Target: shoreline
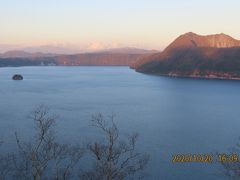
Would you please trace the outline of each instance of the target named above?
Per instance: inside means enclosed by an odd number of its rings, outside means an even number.
[[[173,74],[169,74],[153,73],[147,73],[139,71],[136,71],[136,68],[135,71],[140,73],[152,75],[162,76],[169,77],[185,78],[201,79],[208,79],[223,80],[231,80],[240,81],[240,77],[230,77],[218,76],[220,77],[213,75],[207,75],[203,76],[195,75],[183,75]]]

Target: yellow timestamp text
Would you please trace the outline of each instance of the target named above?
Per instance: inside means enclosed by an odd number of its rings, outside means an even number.
[[[216,155],[209,153],[205,153],[207,154],[173,154],[171,159],[172,163],[189,163],[193,162],[204,163],[211,163],[215,162],[222,163],[229,163],[240,162],[239,155],[234,153],[230,154],[222,153],[214,154]]]
[[[186,163],[195,162],[208,163],[212,163],[214,160],[213,155],[209,154],[174,154],[172,157],[172,163]]]

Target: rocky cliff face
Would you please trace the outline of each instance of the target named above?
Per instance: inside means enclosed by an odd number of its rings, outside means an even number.
[[[216,76],[220,78],[236,78],[240,77],[240,41],[236,40],[228,35],[222,34],[204,36],[198,35],[194,33],[187,33],[180,36],[172,43],[161,53],[154,54],[143,58],[134,63],[132,67],[136,69],[136,71],[147,73],[154,73],[168,75],[180,76],[203,77],[214,77]]]
[[[206,36],[198,35],[194,33],[190,32],[180,36],[167,47],[166,50],[167,51],[171,49],[177,48],[190,47],[194,48],[195,47],[204,47],[223,48],[228,48],[240,46],[240,41],[236,40],[233,38],[225,34],[208,35]]]

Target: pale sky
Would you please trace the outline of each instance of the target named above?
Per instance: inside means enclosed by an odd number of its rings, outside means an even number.
[[[232,36],[240,40],[240,0],[0,0],[0,44],[22,44],[26,45],[57,44],[86,45],[90,43],[97,46],[105,43],[114,46],[120,45],[142,47],[150,49],[161,49],[167,45],[181,34],[191,31],[200,34],[214,34],[223,32]]]

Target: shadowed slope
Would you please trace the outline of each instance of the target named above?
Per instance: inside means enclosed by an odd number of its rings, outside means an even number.
[[[229,36],[224,34],[211,35],[207,36],[202,36],[192,33],[187,33],[179,37],[172,43],[161,53],[154,54],[143,58],[139,60],[133,64],[132,68],[135,68],[137,72],[154,73],[175,76],[207,77],[220,78],[240,78],[240,41],[236,40]]]

